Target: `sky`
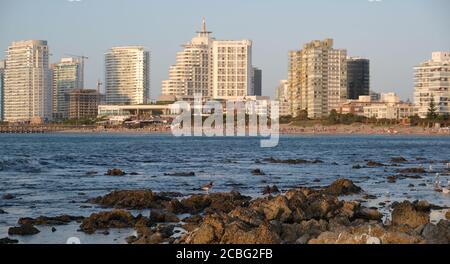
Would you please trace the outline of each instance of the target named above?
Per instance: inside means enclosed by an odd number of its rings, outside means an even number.
[[[31,39],[48,40],[52,64],[67,54],[78,54],[90,57],[86,62],[86,88],[95,88],[97,79],[104,80],[104,54],[110,47],[128,45],[142,45],[151,51],[151,96],[154,100],[160,95],[161,81],[168,78],[168,67],[176,62],[176,52],[181,49],[181,45],[189,41],[200,28],[202,16],[206,18],[208,28],[216,39],[249,39],[253,41],[253,64],[263,70],[263,95],[273,96],[280,80],[287,79],[288,51],[301,48],[306,42],[317,39],[334,38],[336,48],[346,48],[349,56],[362,56],[371,59],[371,89],[380,92],[396,92],[403,99],[412,99],[413,89],[413,67],[421,62],[430,58],[432,51],[450,51],[450,1],[446,0],[223,0],[34,0],[0,0],[0,58],[4,58],[6,49],[13,41]]]

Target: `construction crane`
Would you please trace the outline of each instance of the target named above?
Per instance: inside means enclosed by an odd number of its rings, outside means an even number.
[[[76,58],[81,59],[81,67],[80,72],[81,70],[80,77],[81,89],[84,89],[84,71],[85,59],[89,59],[89,58],[83,55],[76,55],[70,54],[66,54],[64,55]]]

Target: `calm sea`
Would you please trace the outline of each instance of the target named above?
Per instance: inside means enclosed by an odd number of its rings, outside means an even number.
[[[39,134],[21,135],[1,134],[0,139],[0,194],[11,193],[16,199],[8,200],[0,199],[0,208],[9,213],[0,215],[0,238],[7,236],[7,228],[14,225],[20,217],[54,216],[62,214],[86,215],[101,210],[97,208],[80,208],[88,198],[103,195],[115,189],[129,189],[148,188],[158,192],[163,191],[180,192],[186,195],[199,192],[198,187],[213,180],[215,192],[236,190],[247,195],[258,196],[265,185],[276,185],[283,190],[299,186],[319,186],[328,184],[340,177],[351,179],[369,193],[379,196],[372,203],[384,201],[424,199],[438,205],[450,205],[450,197],[432,191],[436,171],[444,171],[450,158],[450,137],[365,136],[286,136],[281,138],[277,148],[260,148],[260,138],[176,138],[169,135],[89,134]],[[45,227],[40,227],[42,232],[36,236],[20,238],[22,243],[64,243],[68,236],[79,236],[84,243],[123,243],[123,238],[133,230],[118,230],[105,237],[83,235],[76,231],[77,224],[58,228],[54,235]],[[386,177],[397,174],[396,169],[421,166],[431,171],[420,178],[399,180],[395,183],[388,183]],[[372,168],[352,169],[357,164],[364,166],[368,160],[391,164],[390,159],[396,156],[402,156],[409,161],[397,167],[388,166]],[[297,165],[258,163],[269,157],[280,159],[291,159],[320,160],[324,163]],[[139,174],[120,177],[103,176],[109,168],[119,168],[129,173]],[[172,177],[164,173],[195,172],[196,177]],[[266,176],[253,176],[251,170],[258,168],[265,172]],[[441,179],[445,184],[450,177],[443,175]],[[427,186],[419,186],[423,182]]]

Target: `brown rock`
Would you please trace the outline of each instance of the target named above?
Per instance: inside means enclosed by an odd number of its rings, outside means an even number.
[[[11,200],[15,198],[15,196],[11,194],[7,193],[8,194],[4,194],[2,197],[2,199],[7,200]]]
[[[351,180],[345,179],[338,179],[338,180],[334,182],[323,191],[329,194],[338,196],[345,195],[355,194],[359,193],[363,190],[362,189],[354,184]]]
[[[178,223],[180,221],[178,217],[173,213],[169,212],[165,212],[161,210],[152,210],[150,214],[150,221],[158,223],[159,222],[174,222]]]
[[[21,235],[19,236],[33,235],[38,234],[40,231],[35,227],[33,225],[25,224],[26,225],[21,225],[17,227],[10,227],[8,230],[8,234],[11,235]]]
[[[59,216],[53,217],[40,216],[36,218],[21,218],[18,220],[18,224],[23,225],[27,224],[30,225],[40,225],[44,226],[61,225],[66,225],[70,223],[71,222],[77,221],[78,222],[83,220],[85,218],[82,216],[78,216],[63,215]]]
[[[80,226],[80,230],[88,234],[93,234],[96,230],[100,229],[119,228],[123,228],[132,227],[136,224],[136,219],[128,211],[122,210],[113,210],[113,211],[94,213],[89,217],[84,219]]]
[[[162,196],[158,195],[154,193],[150,190],[121,190],[117,191],[114,191],[104,196],[102,196],[92,199],[88,200],[88,202],[100,205],[104,207],[116,208],[125,209],[137,209],[164,208],[163,203],[170,201],[172,199]]]
[[[448,210],[445,215],[446,219],[450,220],[450,210]]]
[[[405,169],[400,169],[396,171],[399,173],[406,173],[419,174],[426,173],[426,170],[423,168],[407,168]]]
[[[119,169],[115,168],[111,169],[109,169],[105,175],[110,176],[123,176],[127,174],[123,171]]]
[[[280,195],[273,198],[263,199],[258,199],[253,202],[250,206],[250,208],[258,213],[263,215],[267,221],[276,220],[282,222],[286,222],[291,220],[292,211],[289,207],[288,201],[286,197]]]
[[[418,206],[408,201],[403,201],[405,202],[393,204],[392,221],[392,225],[406,225],[413,228],[416,228],[422,225],[428,224],[430,221],[430,217],[429,210],[424,209],[422,206]]]

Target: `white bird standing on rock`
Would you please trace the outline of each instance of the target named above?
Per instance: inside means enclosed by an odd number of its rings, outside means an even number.
[[[433,172],[433,166],[431,165],[429,165],[429,172]]]

